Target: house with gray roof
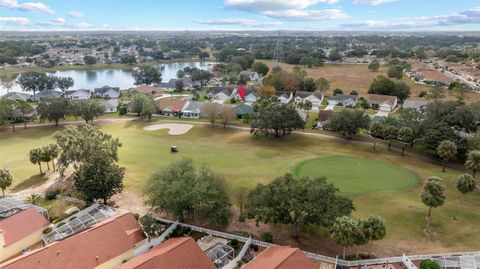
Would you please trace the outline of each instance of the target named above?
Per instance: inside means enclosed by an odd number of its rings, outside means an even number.
[[[18,100],[26,101],[30,99],[31,95],[29,94],[24,93],[20,92],[9,92],[1,97],[1,99]]]
[[[117,112],[118,104],[118,99],[112,99],[108,100],[100,102],[100,104],[104,109],[105,113],[113,113]]]
[[[261,79],[260,75],[256,72],[252,71],[248,71],[244,70],[245,71],[241,71],[238,76],[239,78],[243,76],[246,77],[248,77],[249,80],[255,82],[260,80]]]
[[[413,109],[419,111],[423,109],[427,106],[428,103],[427,102],[422,100],[406,99],[403,104],[402,107],[404,109]]]
[[[280,91],[276,91],[275,94],[276,95],[279,102],[284,104],[288,104],[293,98],[293,94],[292,92]]]
[[[62,96],[62,93],[59,91],[50,90],[46,90],[38,92],[30,98],[36,102],[38,102],[42,100],[49,100],[56,99]]]
[[[64,97],[71,100],[85,100],[90,98],[91,96],[91,91],[86,89],[81,89],[77,90],[73,90],[65,91]]]
[[[181,111],[182,113],[182,117],[185,118],[192,118],[197,119],[201,117],[201,106],[202,108],[205,103],[203,102],[196,101],[193,101],[189,102],[183,107]]]
[[[323,93],[320,91],[311,92],[301,91],[296,91],[294,99],[295,103],[299,104],[300,103],[304,103],[308,101],[312,104],[312,108],[318,108],[321,104],[323,100]]]
[[[100,88],[95,88],[94,91],[96,97],[103,98],[107,98],[111,99],[115,98],[119,98],[120,94],[120,88],[118,87],[111,87],[106,85]]]
[[[209,90],[209,96],[214,99],[217,100],[221,100],[225,101],[231,99],[233,94],[234,94],[235,88],[231,87],[213,87],[213,88]]]
[[[238,118],[243,118],[244,115],[253,113],[253,109],[251,105],[244,104],[240,104],[236,106],[235,107],[235,111],[237,115]]]
[[[328,104],[331,105],[336,105],[348,107],[355,107],[357,104],[358,99],[358,95],[350,95],[336,94],[338,95],[334,95],[328,98]]]

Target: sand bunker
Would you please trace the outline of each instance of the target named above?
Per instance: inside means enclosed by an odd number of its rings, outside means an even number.
[[[146,130],[151,131],[163,129],[169,129],[168,135],[182,135],[188,132],[193,126],[194,125],[188,124],[156,124],[154,125],[147,126],[142,129]]]

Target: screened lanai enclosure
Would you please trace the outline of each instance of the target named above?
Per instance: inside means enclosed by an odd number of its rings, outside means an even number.
[[[86,230],[92,226],[105,220],[114,217],[116,214],[116,210],[106,205],[94,204],[70,217],[65,220],[58,223],[53,227],[51,232],[47,234],[42,238],[44,245],[47,245],[51,243],[65,238]]]
[[[34,208],[47,219],[48,219],[48,211],[44,208],[18,200],[13,198],[8,197],[6,198],[1,198],[0,201],[0,220],[7,218],[23,210],[30,208]]]
[[[207,248],[204,252],[208,257],[215,265],[218,268],[222,268],[235,258],[235,252],[233,248],[221,242],[216,242],[216,243]]]

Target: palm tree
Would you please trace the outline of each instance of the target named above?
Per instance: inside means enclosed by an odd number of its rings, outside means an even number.
[[[433,176],[427,179],[427,183],[424,186],[424,191],[421,195],[422,202],[429,207],[428,215],[426,216],[427,221],[426,230],[428,233],[430,224],[432,208],[438,207],[444,204],[445,200],[445,196],[444,194],[445,188],[442,183],[442,179],[437,177]]]
[[[0,172],[0,187],[2,190],[2,196],[5,197],[5,192],[4,194],[5,189],[11,185],[13,180],[13,178],[9,170],[5,169],[1,169]]]
[[[37,205],[40,200],[40,195],[36,194],[32,194],[26,198],[26,201],[31,204],[33,205]]]
[[[437,150],[437,155],[441,158],[443,159],[442,171],[445,172],[445,168],[448,161],[453,159],[456,157],[457,153],[457,147],[455,143],[449,140],[444,140],[438,145]]]
[[[364,232],[370,243],[369,256],[371,255],[373,246],[373,241],[376,240],[380,240],[384,238],[386,234],[386,227],[384,219],[379,216],[372,215],[367,218],[363,223],[363,228]]]
[[[470,170],[472,170],[473,176],[474,179],[478,170],[479,172],[480,168],[480,150],[473,150],[468,152],[465,164],[465,167]]]
[[[460,175],[457,179],[457,184],[456,186],[458,190],[462,195],[462,198],[459,204],[459,208],[461,204],[461,203],[464,199],[466,194],[475,190],[476,186],[476,183],[472,176],[468,174],[462,174],[464,175]]]
[[[47,146],[48,148],[49,153],[51,158],[53,170],[54,172],[56,171],[55,164],[55,159],[59,156],[60,150],[57,144],[51,144]]]
[[[336,243],[343,246],[343,259],[345,259],[346,246],[347,247],[355,245],[355,235],[357,227],[357,223],[348,216],[343,216],[337,218],[334,223],[332,229],[332,236]]]
[[[47,169],[50,170],[49,163],[50,162],[52,158],[51,157],[50,151],[48,146],[45,146],[40,149],[40,152],[41,150],[40,157],[41,161],[46,163],[47,165]]]
[[[32,149],[29,154],[29,156],[31,163],[40,165],[39,166],[40,172],[40,174],[43,174],[41,164],[41,150],[37,148],[38,149]]]

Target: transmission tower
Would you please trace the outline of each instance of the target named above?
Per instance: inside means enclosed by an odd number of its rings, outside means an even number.
[[[286,62],[285,59],[283,48],[280,40],[277,40],[277,41],[274,53],[273,60],[278,61],[276,62],[284,63]]]

